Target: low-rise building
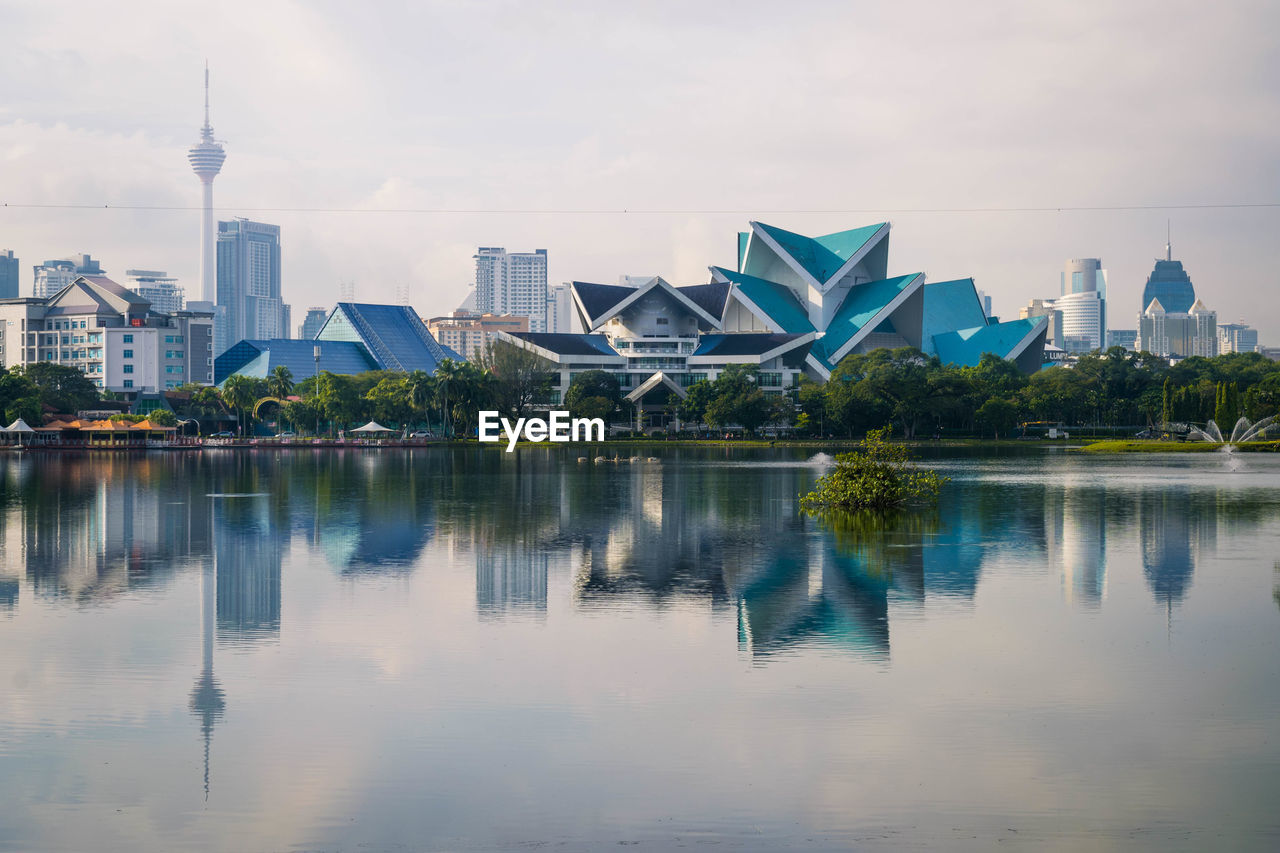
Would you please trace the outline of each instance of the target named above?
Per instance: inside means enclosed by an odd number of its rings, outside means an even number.
[[[168,313],[153,310],[149,301],[104,276],[79,276],[50,298],[0,299],[0,364],[7,367],[45,362],[77,368],[103,390],[124,392],[168,390],[189,382],[209,384],[212,380],[212,315],[205,312],[183,311]]]
[[[514,315],[498,315],[456,310],[452,315],[432,318],[426,321],[427,328],[439,343],[452,349],[468,358],[472,358],[492,341],[498,331],[515,332],[528,332],[530,328],[529,317]]]

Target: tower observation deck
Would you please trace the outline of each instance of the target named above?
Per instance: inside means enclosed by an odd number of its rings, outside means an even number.
[[[226,157],[222,144],[215,141],[209,117],[209,71],[206,63],[204,85],[205,89],[204,118],[200,141],[188,150],[189,163],[202,184],[202,203],[200,257],[200,300],[211,303],[216,302],[216,288],[214,244],[214,229],[212,199],[212,182],[219,173]]]

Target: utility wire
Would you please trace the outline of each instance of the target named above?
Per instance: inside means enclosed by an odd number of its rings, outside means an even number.
[[[889,214],[952,214],[1097,212],[1245,209],[1280,209],[1280,202],[1260,202],[1256,203],[1212,203],[1178,204],[1016,207],[884,208],[787,209],[783,208],[725,209],[577,208],[544,209],[532,208],[355,208],[333,207],[215,207],[219,212],[261,213],[306,213],[448,215],[756,215],[763,213],[795,215],[808,214],[872,215]],[[0,207],[19,209],[96,210],[194,212],[204,208],[193,205],[153,205],[2,202]]]

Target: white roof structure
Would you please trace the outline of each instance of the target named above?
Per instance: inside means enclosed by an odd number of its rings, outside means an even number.
[[[348,431],[351,433],[364,433],[387,432],[393,432],[394,430],[380,425],[374,421],[370,422],[358,428]]]
[[[27,424],[23,418],[20,417],[2,431],[16,433],[33,433],[36,431]]]

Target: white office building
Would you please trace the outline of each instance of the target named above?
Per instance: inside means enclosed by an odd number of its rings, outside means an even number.
[[[1060,297],[1055,303],[1056,309],[1062,312],[1062,325],[1059,346],[1069,352],[1079,353],[1105,348],[1107,321],[1106,313],[1107,271],[1101,268],[1100,258],[1084,258],[1067,260],[1060,278]]]
[[[1240,323],[1225,323],[1217,326],[1218,350],[1219,354],[1230,353],[1246,353],[1259,351],[1258,334],[1257,330],[1242,322]]]
[[[530,331],[540,333],[548,331],[547,251],[541,248],[532,253],[508,253],[503,247],[480,247],[475,256],[475,311],[485,314],[524,316],[528,318]]]

